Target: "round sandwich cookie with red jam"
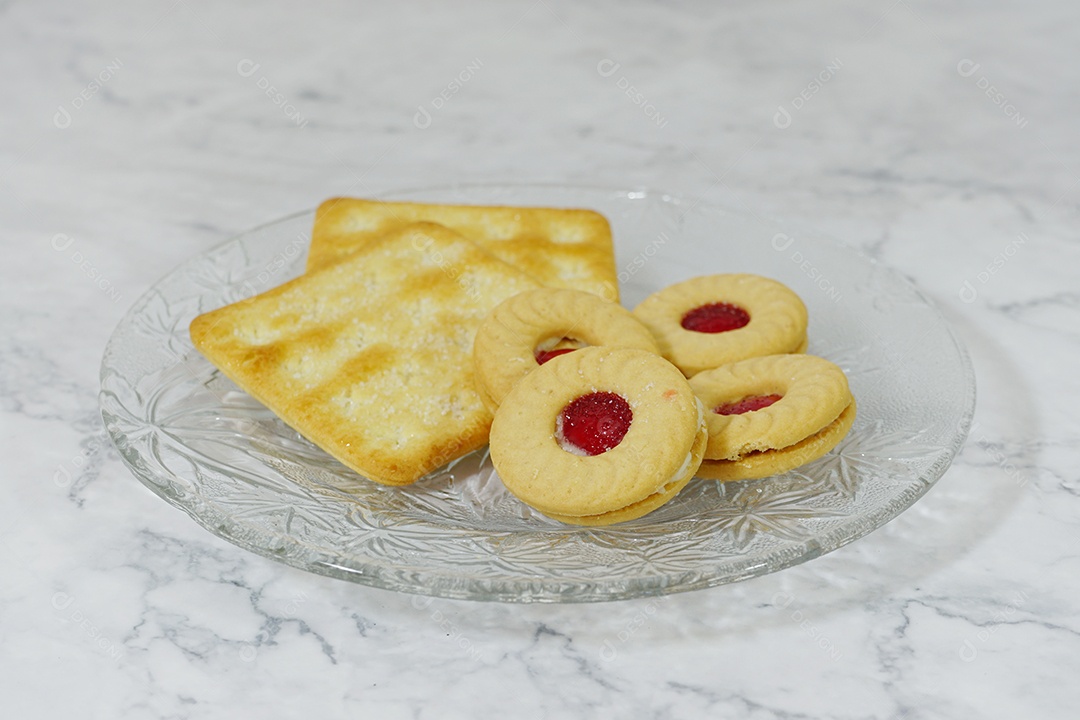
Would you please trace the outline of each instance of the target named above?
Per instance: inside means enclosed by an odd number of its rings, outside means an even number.
[[[798,295],[778,281],[752,274],[718,274],[698,277],[670,286],[649,296],[634,309],[633,314],[650,329],[660,348],[660,353],[688,376],[732,362],[763,355],[806,352],[807,309]]]
[[[599,526],[640,518],[673,498],[696,473],[708,442],[703,408],[680,371],[658,355],[641,349],[590,347],[554,358],[516,383],[496,412],[490,435],[490,456],[505,486],[521,500],[547,516],[569,524]]]
[[[517,294],[498,305],[479,327],[474,343],[473,359],[478,391],[485,405],[493,412],[513,386],[526,375],[553,358],[589,346],[604,346],[636,348],[658,354],[656,343],[651,334],[627,309],[591,293],[569,289],[542,288]]]
[[[855,418],[856,406],[843,371],[833,363],[812,355],[782,354],[749,359],[699,373],[690,379],[690,386],[706,409],[709,438],[704,460],[696,475],[700,477],[725,481],[760,478],[786,472],[820,457],[836,446],[849,431]]]

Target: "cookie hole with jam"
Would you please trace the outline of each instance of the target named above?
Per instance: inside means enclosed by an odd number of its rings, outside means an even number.
[[[766,408],[781,400],[783,396],[778,394],[768,394],[766,395],[750,395],[736,401],[720,404],[713,409],[714,413],[720,415],[737,415],[752,412]]]
[[[734,304],[723,302],[702,305],[688,311],[682,318],[680,324],[684,329],[696,332],[714,334],[738,329],[746,326],[750,321],[750,314],[743,308]]]
[[[619,445],[629,429],[633,418],[633,412],[629,403],[620,395],[610,392],[594,392],[579,397],[565,406],[557,419],[556,437],[562,449],[577,455],[597,456]]]
[[[588,346],[588,344],[575,338],[564,336],[549,338],[537,344],[534,350],[534,356],[538,365],[542,365],[554,358]]]

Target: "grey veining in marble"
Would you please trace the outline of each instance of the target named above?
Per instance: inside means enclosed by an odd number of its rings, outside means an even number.
[[[0,55],[5,83],[1,152],[0,410],[6,464],[0,489],[0,679],[6,716],[25,718],[349,717],[900,718],[1070,718],[1080,704],[1080,470],[1077,355],[1080,350],[1080,144],[1075,139],[1078,6],[1062,2],[691,3],[569,3],[562,0],[454,4],[134,2],[0,3]],[[364,195],[455,181],[536,181],[651,187],[735,205],[824,229],[912,278],[943,310],[969,346],[980,384],[976,424],[956,464],[923,500],[871,536],[808,564],[741,584],[663,598],[584,606],[504,606],[397,595],[295,571],[221,542],[146,490],[128,473],[106,439],[97,410],[98,367],[104,342],[127,307],[165,272],[235,233],[342,194]]]

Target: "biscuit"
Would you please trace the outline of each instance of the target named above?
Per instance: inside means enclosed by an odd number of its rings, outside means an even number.
[[[309,273],[262,294],[196,317],[189,330],[196,347],[227,376],[319,447],[361,475],[387,485],[405,485],[452,460],[484,445],[492,418],[475,389],[471,358],[474,335],[484,317],[502,300],[538,286],[532,279],[440,225],[417,223],[370,242],[348,258]]]
[[[604,346],[637,348],[658,354],[655,341],[649,331],[625,308],[590,293],[575,290],[542,288],[517,295],[498,305],[479,328],[474,345],[474,364],[478,386],[486,405],[493,412],[512,387],[523,377],[551,358],[585,346]]]
[[[762,478],[780,474],[797,468],[823,456],[839,444],[849,431],[856,416],[856,404],[854,399],[835,421],[825,428],[794,445],[781,449],[750,453],[737,460],[703,460],[696,477],[721,481],[735,481]]]
[[[635,519],[666,503],[693,477],[702,459],[707,439],[703,408],[676,367],[649,351],[627,348],[591,347],[554,358],[530,373],[514,386],[497,410],[490,437],[490,457],[507,490],[545,515],[566,523],[582,525],[604,525]]]
[[[783,472],[815,459],[832,449],[850,429],[855,413],[855,406],[844,372],[831,362],[811,355],[783,354],[748,359],[703,372],[692,377],[688,383],[705,407],[709,436],[705,457],[711,462],[698,475],[718,479],[749,479]]]
[[[649,296],[633,310],[634,315],[648,327],[656,339],[662,355],[678,367],[689,377],[708,369],[756,356],[796,352],[806,347],[808,314],[805,305],[795,293],[778,281],[751,274],[720,274],[694,278],[668,287]]]
[[[618,301],[618,287],[611,230],[607,220],[595,210],[427,204],[407,202],[385,202],[348,198],[334,198],[324,202],[317,208],[307,263],[308,271],[346,256],[377,237],[409,223],[424,221],[439,223],[459,233],[502,260],[531,276],[542,286],[578,289],[594,293],[612,301]]]

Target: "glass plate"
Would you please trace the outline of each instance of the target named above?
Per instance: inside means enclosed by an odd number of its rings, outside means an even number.
[[[186,329],[193,316],[272,287],[302,272],[314,213],[295,215],[240,235],[175,269],[140,298],[122,320],[104,351],[100,400],[106,426],[127,465],[144,484],[218,536],[249,550],[302,569],[377,587],[441,597],[516,602],[604,601],[690,590],[746,579],[807,561],[867,534],[907,509],[944,473],[967,434],[974,403],[974,377],[966,351],[937,309],[905,279],[841,243],[756,216],[654,192],[556,186],[457,186],[395,193],[394,198],[463,203],[591,207],[607,215],[613,227],[623,303],[631,308],[651,292],[692,276],[720,272],[753,272],[781,280],[801,295],[810,310],[809,350],[842,366],[858,401],[858,417],[848,437],[831,454],[796,471],[768,479],[725,484],[695,479],[671,503],[636,521],[597,530],[566,526],[533,513],[505,491],[482,450],[405,488],[387,488],[361,478],[309,443],[215,370],[192,346]]]

